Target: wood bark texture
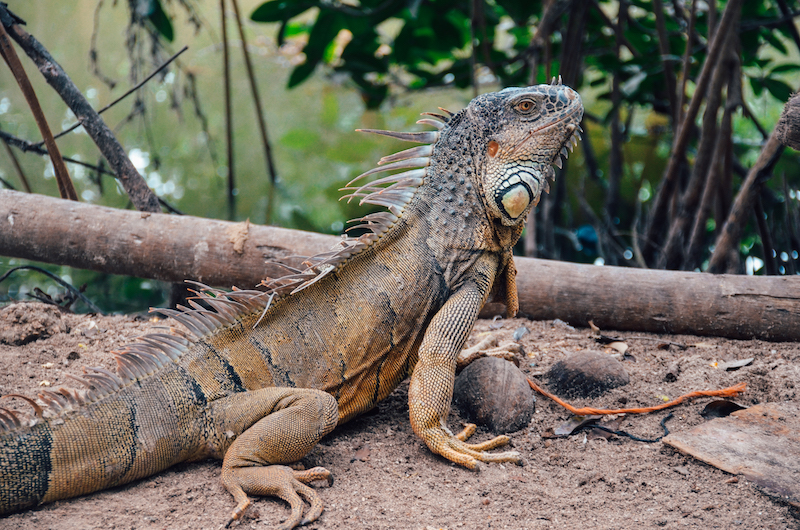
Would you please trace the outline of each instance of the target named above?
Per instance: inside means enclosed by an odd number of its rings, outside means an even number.
[[[265,262],[295,255],[309,255],[329,250],[340,238],[294,230],[198,218],[115,209],[0,189],[0,255],[35,260],[106,272],[169,281],[193,279],[215,286],[251,288],[269,273]],[[754,277],[595,266],[527,258],[516,258],[521,314],[532,319],[560,319],[577,326],[587,326],[590,319],[602,329],[695,334],[800,342],[800,277]],[[488,304],[481,316],[492,316],[505,310],[500,304]]]
[[[800,150],[800,94],[794,94],[785,105],[778,123],[776,126],[776,132],[779,142],[796,150]]]

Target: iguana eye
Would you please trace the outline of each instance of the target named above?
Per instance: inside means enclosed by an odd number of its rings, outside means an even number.
[[[534,101],[526,99],[516,104],[515,107],[517,110],[523,113],[528,114],[532,112],[536,109],[536,105]]]

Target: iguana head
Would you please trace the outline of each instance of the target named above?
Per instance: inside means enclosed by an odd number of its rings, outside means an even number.
[[[579,138],[580,124],[583,114],[583,105],[577,92],[559,82],[558,84],[542,85],[524,88],[510,88],[475,98],[466,109],[466,115],[471,122],[479,124],[478,129],[485,131],[485,161],[480,176],[484,201],[490,216],[506,226],[514,226],[524,221],[532,207],[538,203],[543,190],[549,191],[548,179],[555,178],[553,163],[561,167],[561,156],[566,157]]]

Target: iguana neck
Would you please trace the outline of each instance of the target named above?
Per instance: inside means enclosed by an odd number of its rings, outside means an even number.
[[[474,127],[470,127],[463,110],[451,118],[434,147],[424,185],[419,187],[414,197],[402,214],[411,221],[424,218],[431,229],[429,239],[440,261],[463,259],[462,253],[471,254],[483,252],[509,253],[521,234],[522,227],[507,227],[498,221],[492,220],[482,198],[483,191],[481,175],[486,161],[485,151],[474,148],[483,144],[475,135]]]

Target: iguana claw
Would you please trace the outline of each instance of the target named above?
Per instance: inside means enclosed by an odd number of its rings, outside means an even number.
[[[279,497],[291,505],[291,514],[283,523],[275,527],[275,530],[290,530],[316,521],[323,511],[324,507],[318,494],[305,484],[324,479],[330,485],[334,482],[331,474],[326,468],[318,467],[302,471],[296,471],[286,466],[272,465],[273,466],[239,468],[234,470],[235,484],[225,481],[225,485],[238,502],[224,528],[228,528],[235,521],[241,519],[251,502],[246,493],[255,495]],[[303,499],[310,505],[308,510],[303,517]]]

